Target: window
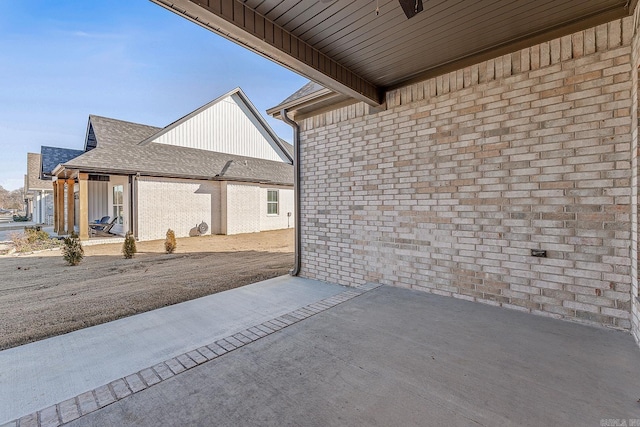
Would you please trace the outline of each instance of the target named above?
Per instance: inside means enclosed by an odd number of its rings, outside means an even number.
[[[270,215],[278,215],[279,211],[278,200],[278,190],[268,190],[267,195],[267,214]]]
[[[123,207],[123,185],[114,185],[113,188],[113,218],[117,218],[117,224],[123,224],[123,214],[124,216]]]

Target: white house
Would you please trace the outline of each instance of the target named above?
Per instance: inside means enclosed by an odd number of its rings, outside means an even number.
[[[173,229],[178,237],[199,234],[237,234],[293,227],[294,217],[292,153],[290,146],[279,139],[253,106],[241,89],[237,88],[163,128],[159,128],[91,115],[88,122],[84,149],[81,155],[57,165],[51,171],[56,183],[55,202],[58,212],[67,212],[56,216],[56,230],[61,234],[77,229],[82,239],[89,239],[89,224],[105,216],[115,220],[111,233],[122,235],[130,230],[138,240],[162,239],[169,228]]]
[[[49,225],[53,223],[53,189],[51,180],[41,179],[40,175],[41,161],[41,154],[37,153],[27,153],[27,174],[25,175],[24,190],[26,206],[26,215],[31,217],[33,222],[37,224],[45,224]]]

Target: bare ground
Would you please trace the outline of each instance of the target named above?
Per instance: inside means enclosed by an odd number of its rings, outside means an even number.
[[[90,326],[245,285],[285,274],[293,265],[293,229],[267,232],[230,236],[205,236],[178,239],[176,254],[164,254],[164,241],[138,242],[138,252],[133,259],[125,260],[121,254],[121,244],[85,246],[85,259],[76,267],[67,266],[58,250],[27,256],[0,256],[0,350]]]

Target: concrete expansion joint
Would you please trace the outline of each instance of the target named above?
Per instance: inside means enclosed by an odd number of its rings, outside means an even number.
[[[318,301],[218,340],[205,346],[189,351],[127,376],[123,377],[64,401],[6,423],[0,427],[58,427],[162,382],[199,365],[205,363],[278,331],[377,288],[383,285],[375,283],[368,283],[358,286],[354,286],[339,294]]]

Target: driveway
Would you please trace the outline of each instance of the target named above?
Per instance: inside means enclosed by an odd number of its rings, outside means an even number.
[[[218,356],[207,349],[217,349],[216,343],[183,359],[176,373],[152,386],[135,386],[141,376],[127,383],[112,383],[107,392],[117,401],[78,418],[70,426],[136,425],[141,426],[206,425],[303,425],[308,426],[343,425],[473,425],[500,426],[579,425],[598,426],[615,421],[630,425],[640,419],[640,353],[630,334],[571,323],[400,288],[380,287],[362,289],[343,297],[337,294],[313,314],[303,309],[295,322],[244,342]],[[60,415],[65,408],[60,404],[49,413]],[[335,287],[317,283],[313,286],[330,286],[328,294],[335,294]],[[236,338],[218,342],[224,346]]]

